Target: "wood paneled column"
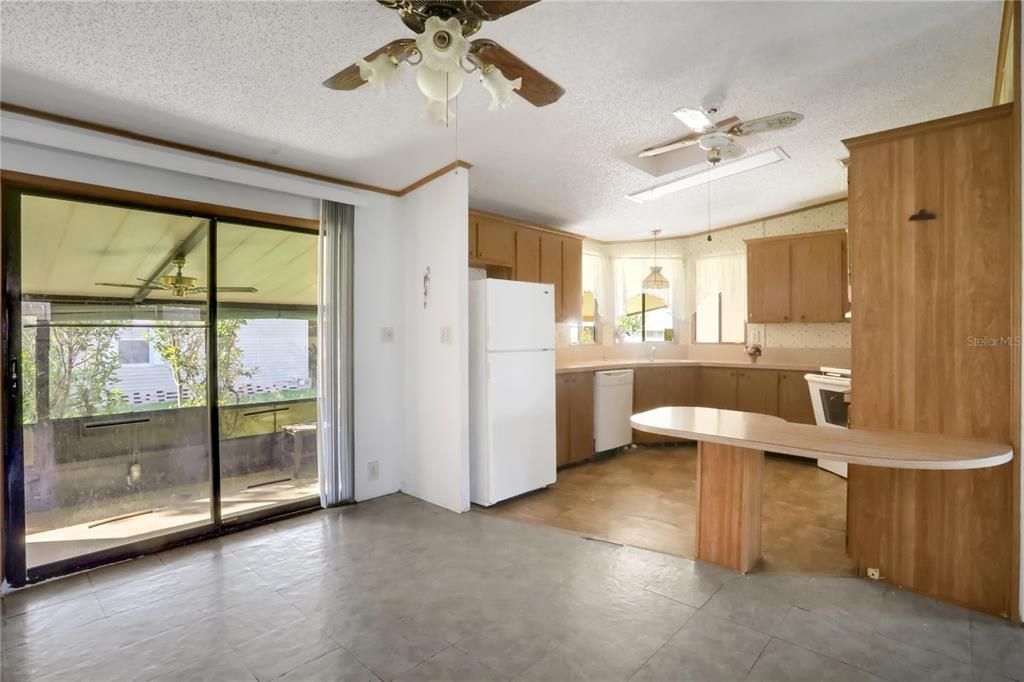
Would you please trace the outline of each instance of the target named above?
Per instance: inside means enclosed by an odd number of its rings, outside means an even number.
[[[697,554],[699,559],[745,573],[754,567],[761,558],[761,522],[764,455],[762,451],[700,441],[698,445],[697,485],[698,489],[697,533]]]

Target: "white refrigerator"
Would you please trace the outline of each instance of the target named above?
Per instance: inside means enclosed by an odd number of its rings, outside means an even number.
[[[553,484],[556,479],[555,359],[554,286],[495,279],[483,279],[469,282],[469,386],[471,502],[486,506]]]

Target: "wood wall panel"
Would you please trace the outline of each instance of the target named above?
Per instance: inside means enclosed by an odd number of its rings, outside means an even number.
[[[1010,110],[1001,116],[985,110],[976,118],[962,116],[954,123],[887,135],[876,141],[861,139],[850,147],[850,221],[853,298],[853,374],[855,385],[851,414],[853,427],[929,432],[1011,443],[1012,405],[1011,359],[1020,350],[1003,341],[1013,335],[1010,280],[1013,275],[1010,189]],[[876,567],[895,585],[1005,617],[1016,594],[1013,573],[1012,463],[996,468],[956,472],[904,471],[850,466],[848,498],[848,548],[861,569]],[[911,222],[908,217],[922,207],[936,213],[936,220]]]

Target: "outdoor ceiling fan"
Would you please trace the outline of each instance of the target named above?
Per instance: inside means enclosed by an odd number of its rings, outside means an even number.
[[[460,93],[465,74],[476,72],[485,88],[492,96],[490,110],[508,107],[514,92],[534,106],[541,107],[557,101],[564,93],[564,89],[494,41],[484,38],[470,41],[466,39],[477,33],[486,21],[493,21],[534,4],[540,0],[376,0],[383,6],[396,11],[405,25],[418,35],[414,38],[397,39],[378,49],[326,80],[322,85],[335,90],[353,90],[369,82],[384,87],[396,80],[402,63],[417,66],[417,85],[427,100],[426,114],[435,121],[446,122],[450,114],[449,103]]]
[[[782,112],[750,120],[745,122],[736,117],[731,117],[715,122],[713,118],[720,110],[723,102],[716,100],[709,100],[700,108],[681,108],[672,113],[693,131],[687,135],[643,150],[637,155],[641,158],[654,157],[671,151],[697,145],[706,152],[708,161],[714,164],[725,158],[738,158],[746,150],[735,140],[751,134],[769,132],[794,126],[804,119],[803,115],[795,112]]]
[[[182,271],[186,264],[186,256],[180,255],[173,259],[172,263],[177,269],[176,274],[160,276],[158,280],[152,280],[137,278],[138,284],[124,283],[95,282],[95,286],[103,286],[129,288],[140,290],[149,290],[153,289],[169,291],[176,297],[183,298],[192,295],[204,294],[209,292],[209,287],[198,286],[198,278],[183,275]],[[216,287],[216,292],[245,293],[257,293],[258,289],[254,287]]]

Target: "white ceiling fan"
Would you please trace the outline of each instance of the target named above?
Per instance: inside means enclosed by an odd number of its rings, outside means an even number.
[[[736,158],[742,155],[745,149],[735,139],[753,134],[773,131],[794,126],[803,120],[803,115],[795,112],[782,112],[742,122],[738,117],[731,117],[715,122],[714,118],[723,104],[720,100],[708,100],[699,108],[683,107],[672,113],[691,129],[690,133],[684,136],[643,150],[637,155],[641,158],[653,157],[683,148],[697,145],[708,153],[708,160],[715,164],[724,158]]]

